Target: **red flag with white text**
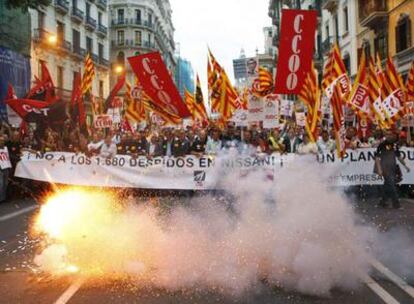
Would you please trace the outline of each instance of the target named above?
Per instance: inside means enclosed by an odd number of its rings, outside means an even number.
[[[317,10],[297,10],[283,9],[280,36],[280,41],[277,71],[275,83],[275,93],[282,94],[299,94],[305,79],[311,67],[313,57],[315,38],[315,34],[317,23]]]
[[[182,118],[189,117],[191,114],[184,103],[159,52],[154,52],[127,58],[130,64],[145,92],[150,98],[153,103],[167,112]]]

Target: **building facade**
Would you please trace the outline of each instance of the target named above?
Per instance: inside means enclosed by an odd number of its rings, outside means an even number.
[[[53,0],[49,6],[35,10],[30,10],[32,34],[31,63],[32,67],[32,78],[41,76],[41,61],[46,63],[60,95],[65,101],[70,99],[74,78],[79,73],[83,73],[85,55],[90,53],[95,65],[95,77],[92,87],[92,95],[103,98],[109,94],[109,77],[110,73],[108,29],[108,12],[106,0]],[[89,110],[89,104],[86,109]]]
[[[187,90],[191,93],[195,93],[195,81],[193,68],[190,61],[187,60],[180,57],[177,57],[176,62],[177,60],[177,65],[175,69],[175,73],[174,76],[176,85],[179,91],[181,96],[184,98],[185,90]]]
[[[357,0],[326,1],[322,1],[322,19],[321,23],[322,41],[322,53],[325,59],[334,42],[339,45],[344,63],[349,75],[352,78],[356,76],[358,69],[358,58],[359,58],[357,50],[358,46],[358,32],[357,28],[358,8]]]
[[[113,67],[120,66],[126,69],[127,80],[133,84],[135,81],[135,76],[132,70],[126,63],[128,57],[155,51],[159,51],[162,54],[163,60],[173,76],[176,65],[176,60],[174,56],[175,51],[174,32],[171,16],[172,12],[170,4],[168,0],[109,0],[110,37],[111,43],[110,57]],[[115,75],[111,80],[112,86],[116,79]]]

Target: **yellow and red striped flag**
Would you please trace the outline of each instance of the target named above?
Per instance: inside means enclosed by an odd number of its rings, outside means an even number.
[[[274,88],[273,77],[272,73],[271,73],[266,69],[265,68],[260,66],[259,71],[258,78],[254,80],[253,84],[252,85],[252,93],[260,97],[264,97],[267,95],[272,93]]]
[[[154,103],[149,99],[149,97],[144,94],[144,98],[142,99],[143,105],[146,111],[155,113],[156,114],[163,120],[165,124],[172,125],[178,125],[182,124],[182,118],[176,115],[170,113],[166,111]]]
[[[350,92],[350,82],[349,78],[347,74],[346,68],[341,56],[339,46],[335,43],[330,51],[328,60],[324,70],[322,83],[322,87],[327,97],[330,98],[332,97],[334,87],[338,83],[340,86],[340,92],[342,96],[347,96]]]
[[[221,114],[222,122],[225,122],[232,117],[233,112],[237,108],[236,104],[237,102],[238,94],[231,83],[225,71],[217,61],[209,49],[209,54],[211,67],[210,71],[209,80],[210,100],[212,111]]]
[[[84,71],[82,81],[81,89],[82,95],[84,95],[91,91],[92,87],[92,83],[95,76],[94,64],[92,59],[89,53],[88,53],[85,59]]]
[[[383,128],[387,127],[386,115],[384,110],[381,91],[382,83],[382,77],[383,73],[380,65],[374,63],[374,58],[370,57],[368,68],[369,79],[368,82],[368,88],[370,100],[371,112],[371,119],[378,122],[379,125]]]
[[[307,113],[305,123],[305,127],[311,141],[314,142],[317,140],[317,127],[321,117],[321,106],[320,102],[321,98],[318,84],[318,80],[317,73],[312,62],[311,68],[298,95],[299,99],[304,103],[307,108]]]
[[[400,75],[397,71],[393,61],[389,56],[386,63],[387,70],[385,74],[384,74],[382,90],[384,99],[383,104],[385,111],[385,113],[390,125],[395,124],[397,120],[401,117],[404,108],[405,100],[405,92],[404,85],[402,79]]]
[[[358,115],[361,119],[369,117],[371,112],[370,107],[369,96],[368,79],[368,75],[366,67],[367,64],[365,52],[363,52],[360,60],[358,72],[353,84],[350,96],[348,103],[351,107]]]
[[[207,112],[205,107],[203,93],[202,94],[201,83],[199,77],[197,73],[196,80],[196,87],[194,103],[194,111],[195,119],[200,121],[200,122],[209,120],[208,119]]]
[[[187,89],[185,89],[184,98],[184,102],[188,109],[191,114],[191,115],[194,120],[194,107],[195,99],[194,95],[190,93]]]
[[[342,92],[339,84],[334,86],[333,93],[331,99],[331,103],[333,115],[333,128],[335,135],[337,151],[337,155],[342,158],[345,154],[345,125],[343,105],[342,98]]]
[[[146,114],[145,109],[143,105],[142,98],[141,100],[133,98],[131,91],[132,91],[131,85],[127,82],[126,83],[126,91],[125,95],[127,102],[128,105],[125,114],[126,118],[130,121],[133,121],[138,123],[146,120]]]
[[[414,113],[414,60],[408,74],[406,84],[406,95],[407,99],[405,105],[405,113],[409,115],[413,115]]]

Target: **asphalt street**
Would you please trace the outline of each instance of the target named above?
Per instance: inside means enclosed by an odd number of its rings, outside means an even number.
[[[156,289],[150,286],[143,286],[133,280],[117,280],[101,282],[85,280],[75,275],[57,278],[37,273],[32,261],[38,246],[38,240],[30,238],[30,222],[38,209],[36,203],[32,200],[20,200],[1,204],[0,206],[0,303],[98,303],[102,304],[109,303],[325,303],[347,303],[351,304],[366,303],[414,303],[414,294],[410,294],[413,284],[412,278],[406,276],[404,269],[392,268],[392,265],[387,265],[387,259],[379,261],[379,265],[356,291],[348,292],[333,289],[330,296],[324,297],[306,296],[293,291],[286,290],[269,285],[264,281],[242,297],[232,297],[224,294],[217,290],[207,290],[200,288],[176,291]],[[356,211],[362,215],[361,220],[385,233],[393,229],[401,229],[407,231],[408,236],[414,238],[413,230],[414,224],[414,200],[403,200],[404,210],[380,209],[375,208],[373,202],[361,202],[355,205]],[[389,272],[396,276],[390,278]]]

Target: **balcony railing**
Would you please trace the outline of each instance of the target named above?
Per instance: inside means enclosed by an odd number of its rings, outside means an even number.
[[[57,47],[62,51],[66,52],[70,52],[72,48],[70,42],[65,40],[58,40],[57,43]]]
[[[132,18],[130,22],[130,24],[135,25],[142,25],[142,19]]]
[[[388,16],[387,5],[386,0],[367,0],[365,1],[359,1],[359,20],[362,26],[373,28],[387,21]]]
[[[154,28],[154,23],[148,21],[144,21],[144,25],[149,28],[153,28],[152,29]]]
[[[107,9],[107,0],[97,0],[96,5],[102,9],[105,10]]]
[[[107,34],[107,27],[101,24],[98,24],[97,30],[97,34],[100,34],[102,36],[106,36]]]
[[[155,48],[155,43],[152,42],[152,43],[149,41],[145,41],[144,43],[144,47],[149,48]]]
[[[67,14],[69,11],[69,2],[66,0],[55,0],[55,7],[56,11],[57,11],[63,14]]]
[[[85,25],[86,29],[91,30],[95,30],[97,25],[96,20],[93,18],[89,16],[87,16],[86,19],[86,23]]]
[[[97,54],[93,54],[92,52],[91,57],[94,63],[98,63],[98,55]]]
[[[52,35],[49,32],[41,28],[38,28],[34,30],[33,36],[33,40],[38,43],[44,42],[48,41],[46,40]]]
[[[73,47],[72,51],[75,56],[82,60],[83,60],[83,59],[86,55],[86,50],[78,46],[73,46]]]
[[[99,57],[98,59],[98,63],[101,65],[106,66],[104,67],[109,67],[109,60],[102,58],[104,57]]]
[[[333,40],[331,37],[327,37],[326,39],[322,41],[321,50],[323,54],[325,54],[329,52],[331,48]]]
[[[112,25],[117,26],[117,25],[120,26],[127,25],[128,23],[128,19],[124,18],[120,19],[116,19],[112,20]]]
[[[72,14],[71,16],[73,21],[78,22],[78,23],[83,22],[84,18],[84,12],[77,8],[78,7],[73,7],[72,10]]]

